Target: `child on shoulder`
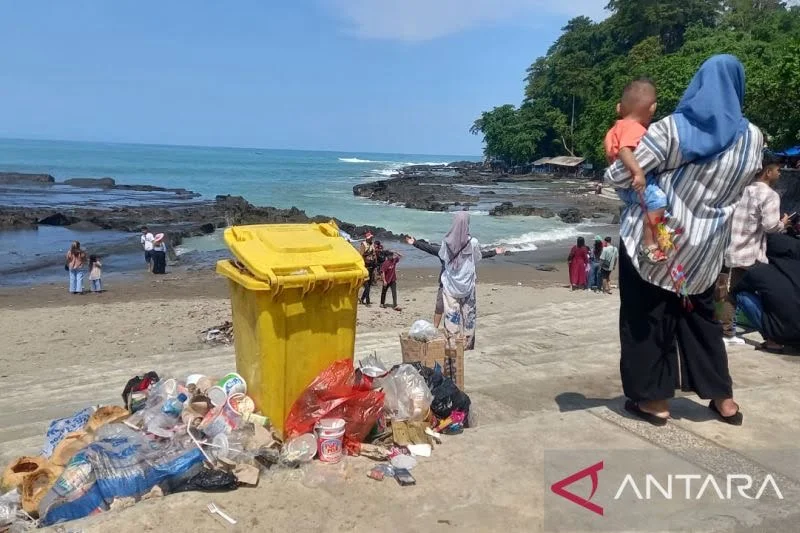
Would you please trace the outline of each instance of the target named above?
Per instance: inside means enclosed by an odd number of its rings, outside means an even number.
[[[400,310],[397,303],[397,291],[396,287],[397,275],[396,271],[397,265],[402,255],[397,252],[387,251],[384,259],[381,265],[381,273],[383,284],[381,296],[381,307],[385,308],[386,295],[388,290],[391,289],[393,303],[392,308],[398,311]]]
[[[618,189],[618,194],[623,201],[630,206],[644,204],[646,208],[642,247],[639,251],[640,257],[651,263],[660,263],[666,261],[667,257],[658,240],[658,226],[663,222],[667,205],[666,196],[652,176],[646,176],[634,157],[633,153],[641,140],[645,135],[656,110],[656,89],[651,79],[639,78],[627,84],[623,91],[622,97],[617,106],[617,114],[621,117],[607,133],[603,144],[609,164],[620,159],[633,178],[632,186],[628,189]]]

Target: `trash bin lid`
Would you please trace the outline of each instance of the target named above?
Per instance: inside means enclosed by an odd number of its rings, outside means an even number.
[[[233,254],[247,269],[252,276],[272,286],[306,286],[321,281],[356,283],[367,277],[363,259],[357,250],[340,235],[336,223],[320,224],[270,224],[229,227],[224,233],[225,242]]]

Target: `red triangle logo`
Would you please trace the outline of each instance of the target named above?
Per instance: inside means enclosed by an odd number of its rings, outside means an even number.
[[[598,472],[603,469],[604,465],[603,460],[595,464],[577,472],[551,485],[551,491],[556,494],[599,515],[603,516],[604,512],[603,507],[589,501],[594,495],[599,485],[599,481]],[[564,489],[566,487],[587,476],[591,476],[592,486],[592,490],[588,500]]]

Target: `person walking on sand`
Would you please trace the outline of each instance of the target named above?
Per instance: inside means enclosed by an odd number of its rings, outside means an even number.
[[[396,270],[397,264],[402,257],[398,252],[387,251],[386,256],[381,266],[381,274],[383,285],[381,296],[381,307],[386,308],[386,301],[387,291],[391,289],[393,303],[391,308],[400,312],[397,301],[397,287],[396,289],[397,275]]]
[[[83,294],[83,286],[86,270],[86,252],[81,249],[80,241],[73,241],[69,250],[66,254],[65,261],[65,268],[69,274],[69,292],[72,294]]]
[[[762,133],[743,116],[745,73],[741,62],[732,55],[716,55],[707,60],[694,76],[673,114],[651,125],[633,155],[644,173],[651,173],[674,207],[666,226],[675,236],[677,245],[668,263],[652,264],[639,258],[638,249],[646,221],[640,205],[627,205],[621,216],[619,268],[620,314],[619,324],[621,351],[620,371],[627,411],[654,425],[665,426],[670,414],[668,400],[674,396],[676,386],[710,401],[709,407],[718,418],[729,424],[742,425],[743,416],[733,398],[732,383],[721,325],[714,317],[714,289],[730,234],[730,221],[743,190],[760,168],[764,142]],[[633,179],[631,172],[620,160],[606,169],[605,180],[615,187],[630,187]]]
[[[408,235],[405,239],[408,244],[420,250],[437,257],[441,263],[441,267],[439,279],[439,286],[435,303],[433,326],[437,329],[440,327],[444,312],[443,284],[442,279],[445,272],[445,262],[440,258],[441,244],[433,244],[423,240],[417,239]],[[494,249],[481,251],[481,259],[488,259],[505,253],[505,249],[499,247]]]
[[[605,239],[605,245],[600,256],[599,267],[600,265],[600,279],[602,286],[602,291],[607,294],[612,294],[610,283],[611,274],[617,265],[618,259],[618,250],[612,243],[612,238],[608,235]]]
[[[92,293],[99,293],[103,292],[102,283],[102,263],[97,255],[89,255],[89,279]]]
[[[589,263],[589,250],[586,246],[584,237],[577,237],[577,243],[571,249],[568,258],[570,284],[571,290],[585,289],[587,286],[587,266]]]
[[[152,257],[153,243],[155,239],[153,234],[149,230],[147,227],[143,227],[141,231],[142,232],[140,240],[142,246],[144,250],[144,256],[146,265],[148,272],[152,272]]]
[[[601,256],[605,246],[602,238],[598,235],[594,238],[594,243],[590,257],[590,269],[588,282],[589,288],[594,292],[599,292],[602,288],[601,270],[600,267]]]
[[[359,250],[363,259],[368,272],[368,277],[365,283],[363,291],[359,301],[364,305],[370,305],[370,294],[376,269],[378,264],[376,252],[373,242],[373,233],[367,230],[364,241],[361,244]]]
[[[755,181],[746,187],[733,215],[731,227],[731,240],[726,252],[723,270],[718,278],[716,295],[722,309],[720,318],[723,328],[723,339],[726,345],[742,345],[746,342],[735,334],[736,298],[729,293],[743,278],[748,269],[760,263],[767,264],[767,234],[784,232],[790,223],[789,214],[780,214],[780,198],[774,187],[780,177],[780,159],[768,153],[763,156],[761,172]],[[768,339],[764,343],[765,349],[778,350],[784,349],[781,345]]]

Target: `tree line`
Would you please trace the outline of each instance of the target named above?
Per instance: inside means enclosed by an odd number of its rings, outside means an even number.
[[[616,118],[615,110],[622,88],[633,78],[647,76],[656,83],[658,94],[658,119],[672,112],[691,78],[704,60],[717,53],[732,53],[744,63],[746,71],[745,115],[765,133],[769,147],[777,149],[800,143],[800,7],[776,0],[611,0],[606,7],[611,15],[599,23],[581,15],[569,21],[553,45],[527,69],[523,101],[519,106],[508,104],[483,112],[471,127],[471,133],[483,136],[485,156],[512,165],[526,164],[544,156],[577,155],[596,165],[605,165],[602,141],[605,133]]]

